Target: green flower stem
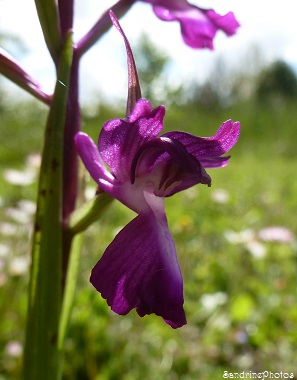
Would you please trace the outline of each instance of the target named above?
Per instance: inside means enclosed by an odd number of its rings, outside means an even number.
[[[70,234],[74,235],[79,233],[85,230],[92,224],[102,216],[102,214],[112,202],[114,198],[105,193],[101,193],[95,197],[90,201],[86,203],[81,207],[73,212],[70,218],[70,221],[68,226],[68,230]]]
[[[63,363],[64,357],[64,345],[66,336],[68,329],[71,313],[74,301],[77,280],[79,268],[80,257],[82,246],[83,237],[82,234],[77,234],[72,241],[71,250],[69,258],[67,270],[66,281],[64,290],[64,294],[59,326],[58,339],[58,353],[59,357],[58,370],[58,379],[62,378]]]
[[[35,0],[35,3],[41,27],[42,27],[43,35],[49,51],[55,63],[56,63],[61,51],[62,45],[62,41],[61,34],[59,26],[59,21],[58,8],[55,0]]]
[[[45,138],[39,182],[36,217],[33,238],[28,310],[24,353],[23,380],[56,380],[58,376],[58,330],[62,299],[62,286],[61,282],[62,262],[62,225],[61,221],[62,199],[63,136],[68,89],[72,58],[72,35],[69,34],[59,60],[56,85],[46,125]]]
[[[64,232],[71,245],[71,249],[67,269],[62,308],[61,312],[58,337],[58,352],[59,356],[58,379],[62,379],[62,374],[64,355],[64,345],[69,323],[75,295],[79,266],[80,257],[82,246],[83,237],[81,232],[88,228],[93,222],[99,219],[110,204],[113,198],[105,193],[101,193],[71,214],[69,226]]]

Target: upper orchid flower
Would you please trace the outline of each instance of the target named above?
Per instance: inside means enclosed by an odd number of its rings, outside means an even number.
[[[226,121],[212,138],[203,138],[182,132],[171,132],[158,136],[162,130],[166,107],[162,106],[153,109],[148,101],[141,98],[131,103],[134,94],[140,94],[134,60],[127,40],[115,17],[111,14],[114,25],[119,29],[125,40],[128,56],[129,78],[129,92],[126,119],[113,119],[104,124],[96,146],[89,136],[81,132],[76,135],[75,139],[79,155],[93,178],[102,190],[117,199],[138,214],[126,227],[118,233],[92,271],[91,282],[107,301],[113,311],[119,314],[126,314],[135,307],[140,316],[152,313],[163,317],[166,322],[174,328],[180,327],[186,323],[183,307],[183,283],[173,240],[168,228],[163,199],[199,183],[210,185],[212,181],[204,169],[208,167],[221,167],[227,165],[229,157],[221,157],[237,142],[240,126],[238,122]],[[107,164],[111,171],[106,169]]]
[[[232,12],[230,12],[225,15],[221,16],[211,9],[203,9],[188,3],[186,0],[141,0],[143,1],[152,4],[154,12],[159,19],[166,21],[179,21],[180,23],[182,36],[185,43],[193,48],[206,48],[213,49],[213,39],[217,31],[220,30],[224,31],[228,36],[232,36],[236,31],[239,26],[239,24]]]

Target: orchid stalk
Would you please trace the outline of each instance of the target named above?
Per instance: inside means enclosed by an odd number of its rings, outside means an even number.
[[[24,360],[24,378],[37,379],[41,372],[41,368],[55,378],[57,378],[57,368],[56,363],[57,359],[56,339],[58,331],[62,292],[62,284],[60,280],[62,275],[62,244],[63,232],[61,228],[62,182],[63,127],[65,119],[67,96],[66,86],[69,82],[72,52],[71,45],[71,36],[70,34],[62,53],[52,105],[48,117],[46,128],[46,142],[43,152],[42,164],[39,182],[38,197],[32,248],[32,264],[28,311],[27,330]],[[52,359],[49,362],[48,357]]]
[[[222,124],[215,136],[208,138],[201,138],[182,132],[172,132],[161,135],[165,113],[165,106],[153,108],[148,100],[142,99],[136,66],[129,42],[117,19],[125,14],[137,0],[120,0],[112,6],[113,12],[105,11],[91,29],[76,43],[72,38],[74,0],[35,0],[36,7],[45,42],[56,68],[56,83],[53,95],[46,93],[40,83],[22,68],[20,64],[4,51],[0,50],[0,72],[49,107],[45,131],[37,199],[37,206],[32,243],[32,261],[30,277],[28,311],[23,366],[23,380],[57,380],[62,378],[64,341],[67,333],[75,291],[82,240],[82,232],[102,216],[104,211],[115,198],[138,214],[115,238],[92,271],[91,282],[116,313],[126,314],[134,307],[140,316],[152,313],[159,315],[174,329],[187,323],[183,307],[183,282],[173,239],[169,231],[164,206],[164,199],[198,183],[210,186],[211,180],[204,168],[226,166],[230,156],[223,156],[237,141],[239,134],[239,123],[230,120]],[[113,24],[122,35],[126,47],[128,67],[128,92],[126,114],[125,118],[106,121],[100,133],[98,147],[81,130],[79,86],[80,59],[104,34]],[[142,0],[152,5],[156,16],[165,21],[178,21],[181,26],[182,36],[186,44],[194,48],[213,48],[212,41],[217,30],[224,30],[228,36],[234,34],[238,24],[232,13],[224,16],[192,6],[186,1]],[[79,191],[78,161],[79,155],[98,186],[97,194],[89,203],[83,204]],[[137,277],[130,271],[140,263]],[[133,257],[128,253],[132,250],[136,251]],[[110,167],[111,171],[106,170],[106,164]]]

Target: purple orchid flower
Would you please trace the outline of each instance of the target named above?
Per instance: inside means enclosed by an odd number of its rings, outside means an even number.
[[[101,190],[118,200],[138,214],[126,227],[118,233],[92,271],[90,281],[106,300],[111,309],[118,314],[125,315],[134,308],[140,316],[152,313],[161,316],[171,327],[177,328],[187,323],[183,307],[183,282],[173,239],[169,231],[164,206],[164,198],[200,183],[210,186],[211,180],[204,168],[223,167],[228,163],[230,156],[223,156],[236,142],[239,136],[240,123],[229,120],[224,123],[213,137],[205,138],[199,137],[183,132],[169,132],[158,137],[163,128],[163,121],[165,114],[165,106],[160,106],[154,109],[148,101],[140,97],[140,89],[134,60],[129,43],[115,16],[111,13],[112,21],[124,38],[128,58],[129,80],[129,89],[127,105],[127,115],[125,119],[114,119],[106,122],[101,130],[97,147],[87,134],[80,132],[74,137],[78,152],[85,166]]]
[[[140,99],[136,104],[134,109],[128,120],[122,119],[114,119],[105,123],[99,137],[98,148],[89,136],[81,132],[76,135],[76,145],[84,164],[101,189],[127,206],[138,214],[115,238],[94,268],[91,277],[91,282],[107,301],[113,311],[119,314],[126,314],[135,307],[140,316],[152,313],[162,316],[168,324],[175,328],[183,326],[186,322],[183,306],[183,282],[177,260],[175,246],[168,228],[164,206],[164,198],[199,183],[210,185],[212,181],[204,169],[208,167],[221,167],[227,164],[229,157],[222,157],[237,141],[240,127],[239,122],[225,121],[214,137],[206,138],[197,137],[184,132],[168,132],[157,138],[162,129],[165,112],[163,105],[153,109],[146,99]],[[112,169],[110,173],[105,167],[105,163]]]
[[[193,48],[206,48],[213,49],[213,39],[217,31],[221,30],[227,34],[227,36],[232,36],[240,26],[232,11],[222,16],[211,9],[203,9],[188,3],[186,0],[141,0],[151,4],[157,17],[164,21],[179,21],[181,28],[182,38],[187,45]]]

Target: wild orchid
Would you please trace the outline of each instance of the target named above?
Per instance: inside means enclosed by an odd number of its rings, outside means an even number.
[[[119,314],[126,314],[134,307],[140,316],[152,313],[161,316],[171,327],[177,328],[187,323],[183,307],[183,281],[177,258],[173,239],[169,231],[164,206],[164,199],[197,184],[211,185],[211,179],[204,169],[226,166],[230,157],[222,155],[232,148],[239,136],[240,123],[229,120],[224,123],[213,137],[205,138],[199,137],[183,132],[171,132],[160,135],[163,128],[163,121],[165,114],[165,106],[160,106],[153,109],[149,101],[141,98],[136,68],[130,45],[117,19],[111,11],[111,18],[113,23],[123,36],[127,51],[129,74],[129,88],[126,118],[107,121],[101,130],[97,147],[88,135],[81,132],[76,135],[75,139],[78,152],[88,171],[99,186],[100,191],[105,192],[139,214],[125,228],[118,233],[92,271],[91,282],[107,301],[113,311]],[[111,170],[106,170],[106,163]]]
[[[28,306],[23,361],[23,380],[58,380],[62,378],[64,349],[74,297],[79,268],[79,259],[82,246],[82,232],[101,215],[113,198],[117,199],[138,215],[119,233],[108,247],[92,272],[91,281],[116,313],[126,314],[135,307],[140,316],[152,313],[162,316],[166,322],[174,328],[184,325],[186,321],[183,305],[183,283],[173,240],[168,228],[164,205],[165,198],[200,183],[210,186],[211,180],[204,168],[223,167],[228,163],[229,157],[224,155],[238,140],[240,123],[227,120],[213,137],[205,138],[197,137],[184,132],[170,132],[161,135],[165,113],[165,106],[153,108],[148,100],[142,99],[134,60],[129,43],[115,16],[111,13],[112,22],[124,38],[128,59],[129,85],[126,118],[107,121],[100,132],[98,146],[85,134],[80,132],[81,122],[79,95],[80,60],[111,27],[109,11],[105,11],[85,35],[75,41],[73,36],[74,0],[35,0],[37,14],[45,42],[56,71],[55,86],[52,94],[46,93],[41,84],[4,50],[0,49],[0,72],[5,76],[48,106],[37,197],[37,204],[32,241],[30,281],[28,288]],[[219,29],[229,35],[235,34],[238,24],[232,12],[221,16],[211,10],[203,10],[183,0],[140,0],[151,4],[156,15],[164,21],[179,21],[184,42],[194,48],[213,48],[213,38]],[[80,208],[78,160],[77,150],[99,189],[98,196]],[[139,0],[119,0],[111,8],[121,18]]]
[[[225,15],[220,15],[211,9],[203,9],[188,3],[186,0],[141,0],[147,3],[149,3],[153,6],[153,10],[157,17],[164,21],[177,21],[180,23],[182,38],[187,45],[193,48],[206,48],[213,49],[213,40],[218,30],[223,31],[228,36],[232,36],[240,26],[233,13],[234,12],[229,12]]]

